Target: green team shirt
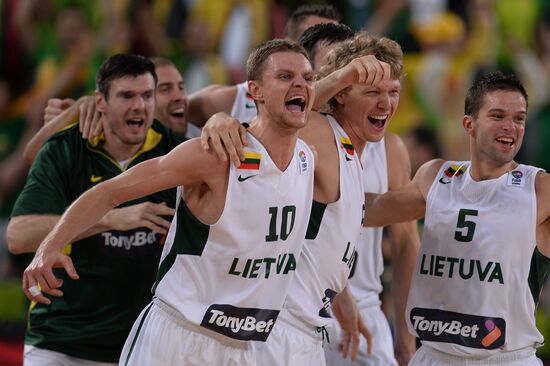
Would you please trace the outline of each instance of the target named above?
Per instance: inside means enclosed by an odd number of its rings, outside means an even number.
[[[71,244],[66,248],[80,277],[77,281],[69,279],[64,270],[55,270],[56,277],[63,279],[63,297],[50,297],[51,305],[31,303],[25,343],[81,358],[103,362],[117,362],[124,343],[134,321],[142,309],[152,298],[151,291],[162,249],[162,237],[146,228],[139,228],[128,231],[107,231]],[[120,174],[125,170],[98,145],[94,146],[82,139],[77,125],[57,134],[47,141],[38,154],[30,170],[26,184],[13,209],[12,216],[39,214],[50,214],[61,215],[67,207],[85,191],[97,184]],[[182,141],[156,121],[148,132],[143,148],[132,158],[128,168],[145,160],[164,155]],[[121,207],[148,201],[157,203],[165,202],[172,208],[175,203],[175,188],[122,204]]]

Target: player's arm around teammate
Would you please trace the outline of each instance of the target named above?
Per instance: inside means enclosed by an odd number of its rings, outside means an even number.
[[[78,275],[69,256],[62,253],[62,248],[80,233],[87,230],[97,222],[112,208],[122,203],[148,194],[183,184],[191,191],[200,191],[206,196],[205,201],[210,201],[210,206],[204,208],[199,217],[206,222],[213,223],[221,213],[227,184],[228,164],[221,162],[214,156],[200,149],[198,140],[192,140],[179,146],[165,156],[146,161],[118,176],[102,183],[89,190],[73,203],[40,245],[33,260],[25,272],[23,279],[23,288],[27,296],[35,301],[47,304],[51,301],[42,294],[35,296],[29,292],[28,288],[39,284],[43,292],[55,296],[61,296],[62,292],[58,289],[62,284],[52,272],[53,268],[64,268],[72,279],[78,279]],[[150,179],[152,175],[156,179]]]

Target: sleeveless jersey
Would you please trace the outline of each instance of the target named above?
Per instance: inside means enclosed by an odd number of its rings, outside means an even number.
[[[230,115],[235,118],[241,122],[249,122],[253,120],[257,115],[257,109],[253,98],[249,95],[248,90],[248,86],[247,81],[245,81],[236,85],[237,89],[237,93],[231,110]]]
[[[214,225],[204,225],[190,212],[183,198],[185,193],[181,187],[178,195],[177,210],[171,225],[161,259],[155,292],[157,297],[178,311],[189,321],[233,339],[244,341],[252,340],[266,341],[285,299],[303,244],[311,208],[313,193],[314,157],[307,144],[299,139],[296,144],[293,158],[284,173],[278,169],[260,142],[249,133],[250,146],[245,148],[245,159],[238,169],[230,165],[228,185],[223,213]]]
[[[362,184],[362,170],[359,157],[353,147],[348,137],[340,126],[331,116],[326,116],[333,130],[339,157],[339,185],[340,197],[336,202],[327,204],[314,202],[305,243],[294,280],[291,285],[285,306],[295,316],[314,326],[326,326],[330,321],[330,303],[336,294],[342,291],[347,283],[347,279],[355,258],[355,249],[361,226],[363,209],[364,195]]]
[[[470,162],[444,162],[430,188],[426,201],[426,211],[424,233],[410,288],[407,309],[407,320],[410,331],[419,337],[424,345],[455,356],[485,357],[500,351],[513,351],[540,345],[544,340],[535,325],[535,312],[537,289],[530,288],[531,266],[536,257],[536,227],[537,211],[535,187],[535,178],[539,168],[523,165],[495,179],[476,182],[470,177]]]
[[[360,308],[380,305],[379,294],[383,291],[381,278],[384,268],[382,253],[382,243],[383,227],[362,227],[357,252],[355,264],[350,277],[349,282],[350,288]],[[363,186],[365,192],[377,193],[382,194],[388,191],[387,157],[385,139],[378,142],[368,142],[361,156],[361,160],[364,172],[363,175]]]

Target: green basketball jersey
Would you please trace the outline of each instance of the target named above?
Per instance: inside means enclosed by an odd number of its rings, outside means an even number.
[[[140,311],[151,299],[151,290],[162,248],[162,237],[146,228],[140,228],[128,231],[106,231],[67,246],[67,250],[80,277],[77,281],[69,279],[64,270],[56,270],[55,275],[64,281],[62,288],[64,294],[61,298],[51,297],[51,305],[31,303],[25,343],[82,358],[105,362],[116,362],[133,323]],[[98,144],[93,145],[82,139],[77,126],[58,133],[46,142],[33,163],[26,184],[13,209],[12,216],[38,214],[50,214],[61,215],[68,206],[86,190],[121,173],[124,169]],[[155,121],[148,133],[143,147],[130,161],[128,168],[145,160],[166,154],[180,142],[171,132]],[[121,205],[126,206],[148,201],[157,203],[165,202],[173,208],[175,201],[175,189],[164,191]]]

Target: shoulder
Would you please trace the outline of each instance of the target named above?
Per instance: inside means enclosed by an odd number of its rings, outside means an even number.
[[[328,138],[333,138],[334,134],[328,120],[328,117],[320,113],[313,111],[311,111],[308,117],[308,121],[305,127],[302,128],[299,133],[299,137],[306,142],[311,145],[315,145],[316,149],[322,148],[322,146],[317,146],[326,143]]]
[[[434,179],[440,169],[444,164],[449,162],[442,159],[433,159],[423,164],[418,170],[415,176],[423,177],[430,176]]]
[[[419,188],[425,197],[427,197],[427,194],[431,186],[439,171],[443,165],[446,161],[439,159],[434,159],[425,163],[419,168],[414,177],[413,181]]]
[[[87,142],[83,139],[77,124],[71,127],[58,132],[51,136],[40,149],[37,155],[36,159],[44,159],[44,156],[55,154],[67,155],[67,160],[71,160],[75,158],[77,153],[82,150]],[[60,160],[58,163],[62,163]]]
[[[84,141],[80,132],[78,124],[74,124],[54,134],[48,139],[46,143],[60,144],[72,142],[77,142]]]
[[[538,199],[542,199],[547,202],[550,200],[550,174],[549,174],[542,170],[541,170],[536,173],[535,184]]]
[[[180,144],[162,159],[169,162],[170,166],[177,169],[179,167],[186,170],[192,169],[194,171],[188,173],[195,173],[199,176],[207,178],[208,176],[212,176],[220,174],[225,174],[229,169],[229,160],[224,161],[220,160],[212,149],[207,150],[203,149],[200,142],[200,138],[193,138]]]

